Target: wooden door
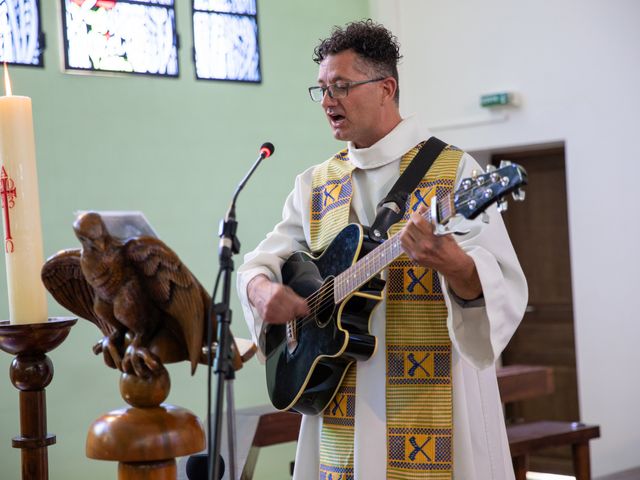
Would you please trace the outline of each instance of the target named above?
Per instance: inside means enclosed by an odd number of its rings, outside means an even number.
[[[527,311],[521,324],[502,356],[503,365],[524,363],[550,366],[554,369],[555,393],[549,396],[516,403],[506,407],[507,418],[512,421],[553,420],[578,421],[580,417],[578,404],[573,317],[565,169],[563,147],[544,150],[492,155],[492,163],[497,164],[502,160],[510,160],[520,164],[527,170],[529,183],[526,188],[526,200],[521,203],[510,202],[509,208],[503,216],[512,241],[527,279],[529,290],[529,299]],[[530,470],[557,473],[572,473],[570,448],[545,451],[531,459]]]

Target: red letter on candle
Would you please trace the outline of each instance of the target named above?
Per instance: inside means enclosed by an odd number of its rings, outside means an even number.
[[[15,203],[16,193],[15,185],[12,179],[8,177],[4,166],[2,166],[0,178],[0,193],[2,201],[2,206],[4,215],[5,227],[5,253],[11,253],[14,251],[14,247],[11,234],[10,219],[9,209],[13,207]]]

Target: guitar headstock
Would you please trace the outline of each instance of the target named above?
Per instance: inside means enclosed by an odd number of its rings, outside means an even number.
[[[512,192],[515,201],[523,201],[526,193],[520,188],[527,184],[527,173],[520,165],[502,161],[499,168],[492,166],[487,167],[487,172],[462,180],[454,195],[455,212],[469,219],[473,219],[488,208],[492,204],[497,202],[499,212],[505,211],[507,206],[505,196]]]

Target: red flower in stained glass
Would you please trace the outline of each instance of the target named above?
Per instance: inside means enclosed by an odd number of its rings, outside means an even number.
[[[118,0],[96,0],[94,6],[97,7],[101,7],[106,9],[110,9],[114,8],[117,1]],[[79,6],[81,6],[87,1],[91,1],[89,0],[71,0],[71,1]]]

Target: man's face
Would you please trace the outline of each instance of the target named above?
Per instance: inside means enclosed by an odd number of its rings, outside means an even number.
[[[342,98],[332,98],[326,92],[321,104],[336,139],[343,141],[351,141],[359,148],[365,148],[371,146],[387,133],[380,132],[381,117],[383,113],[381,82],[374,82],[349,88],[348,95]],[[319,65],[318,85],[325,87],[331,85],[372,79],[374,76],[365,72],[364,64],[353,50],[347,50],[336,54],[327,56]]]

